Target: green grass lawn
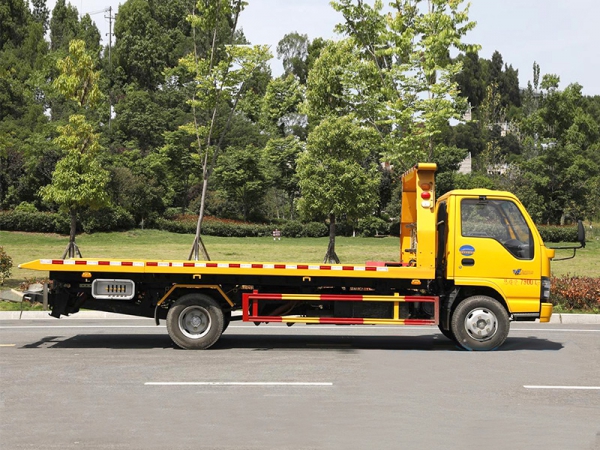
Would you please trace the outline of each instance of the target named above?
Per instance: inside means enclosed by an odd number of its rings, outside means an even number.
[[[126,259],[187,259],[193,239],[193,235],[185,235],[153,230],[134,230],[126,232],[86,234],[78,236],[77,241],[84,257]],[[275,242],[272,238],[228,238],[205,236],[204,241],[212,260],[280,262],[301,262],[318,263],[322,262],[327,246],[328,238],[283,239]],[[24,279],[43,279],[47,274],[42,272],[18,269],[17,264],[43,258],[61,258],[69,237],[52,234],[47,234],[0,231],[0,244],[12,258],[14,265],[11,278],[5,282],[5,287],[17,288]],[[399,239],[394,237],[378,238],[359,238],[337,237],[336,242],[336,251],[342,263],[363,263],[370,260],[395,261],[399,260]],[[600,237],[588,236],[589,240],[585,249],[578,250],[576,258],[570,260],[553,262],[552,268],[554,275],[567,274],[585,276],[600,277]],[[570,255],[569,251],[558,251],[557,257]]]

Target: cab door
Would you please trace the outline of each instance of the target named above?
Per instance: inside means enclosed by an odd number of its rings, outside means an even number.
[[[536,244],[536,238],[531,231],[531,227],[517,203],[511,198],[489,196],[457,197],[456,205],[457,209],[453,253],[454,277],[456,285],[473,286],[486,286],[491,287],[501,293],[507,301],[511,312],[538,312],[540,307],[540,259],[536,252],[540,248]]]

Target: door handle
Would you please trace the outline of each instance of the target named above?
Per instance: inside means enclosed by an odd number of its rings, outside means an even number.
[[[474,266],[475,262],[476,261],[472,258],[463,258],[461,262],[463,266]]]

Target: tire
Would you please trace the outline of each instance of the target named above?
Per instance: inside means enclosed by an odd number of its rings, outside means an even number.
[[[458,304],[451,317],[451,330],[457,343],[466,350],[490,351],[496,349],[502,345],[507,338],[510,327],[509,317],[505,308],[496,300],[490,297],[482,295],[477,295],[465,299]]]
[[[206,295],[202,294],[187,294],[178,299],[169,309],[166,322],[168,334],[176,345],[183,349],[206,349],[215,344],[222,334],[224,323],[223,313],[220,307],[213,299]]]
[[[222,332],[223,334],[228,327],[230,323],[231,319],[231,311],[226,311],[228,312],[223,312],[223,325]]]

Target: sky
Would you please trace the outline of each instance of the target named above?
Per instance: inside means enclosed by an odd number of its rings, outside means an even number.
[[[518,69],[520,84],[524,88],[532,78],[532,68],[534,61],[538,63],[542,75],[546,73],[557,74],[560,78],[560,89],[576,82],[583,86],[583,93],[587,95],[600,95],[600,27],[597,19],[600,15],[600,0],[471,0],[469,17],[478,24],[466,37],[465,42],[481,45],[480,56],[489,59],[496,49],[502,54],[504,62]],[[240,23],[247,38],[253,44],[269,44],[275,57],[272,63],[272,70],[275,77],[283,71],[280,60],[276,60],[276,45],[285,34],[295,31],[307,35],[311,40],[318,37],[335,38],[334,25],[341,22],[342,16],[332,9],[328,0],[247,0],[249,4],[240,16]],[[115,11],[123,0],[69,0],[82,13],[95,13],[111,6]],[[108,22],[103,13],[91,15],[101,32],[103,39],[107,42]],[[55,0],[46,0],[50,9],[54,8]]]

